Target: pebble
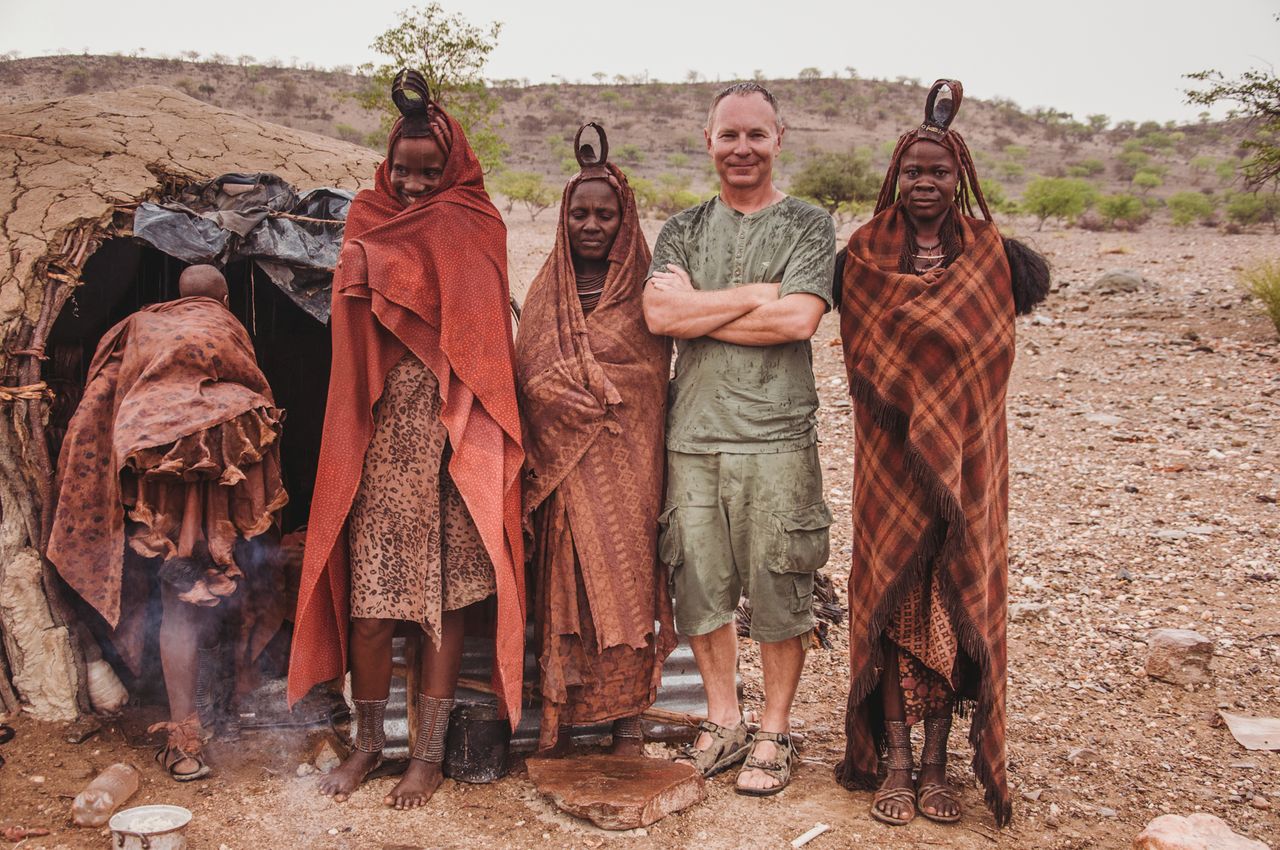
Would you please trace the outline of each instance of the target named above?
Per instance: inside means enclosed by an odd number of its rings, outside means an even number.
[[[314,759],[314,766],[319,772],[327,773],[342,764],[340,758],[329,741],[325,741],[320,748]]]
[[[1009,605],[1008,612],[1008,620],[1011,622],[1017,622],[1036,618],[1051,607],[1048,603],[1024,602],[1019,602]]]
[[[1186,629],[1157,629],[1150,635],[1145,670],[1149,677],[1185,687],[1192,687],[1212,680],[1211,663],[1214,651],[1214,643],[1199,633]]]
[[[1250,804],[1253,808],[1265,811],[1271,810],[1272,806],[1271,802],[1266,797],[1259,795],[1254,795],[1250,801]]]
[[[1095,751],[1086,747],[1079,747],[1071,750],[1066,757],[1066,760],[1073,765],[1101,763],[1102,757]]]
[[[314,774],[318,772],[315,766],[309,763],[303,763],[298,765],[296,772],[297,777],[305,777]]]

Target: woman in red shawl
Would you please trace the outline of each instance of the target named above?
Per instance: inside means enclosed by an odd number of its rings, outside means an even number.
[[[654,702],[663,662],[676,643],[664,568],[657,559],[656,538],[664,475],[664,426],[671,342],[647,331],[640,300],[651,260],[631,190],[621,170],[607,162],[607,142],[599,125],[590,124],[601,136],[601,155],[574,140],[581,171],[565,187],[555,248],[529,289],[516,342],[518,383],[529,457],[524,510],[532,517],[538,628],[541,636],[541,747],[556,755],[568,749],[572,725],[613,720],[613,752],[640,756],[644,748],[639,714]]]
[[[392,634],[398,622],[415,623],[425,632],[415,740],[408,769],[384,802],[399,809],[417,806],[429,799],[441,781],[444,741],[461,660],[465,608],[498,594],[494,686],[513,727],[519,718],[524,626],[519,474],[523,459],[514,387],[504,224],[484,190],[480,166],[458,123],[431,102],[425,81],[414,71],[401,71],[392,92],[403,117],[394,126],[373,190],[360,192],[351,207],[332,291],[333,363],[316,491],[311,511],[290,670],[289,702],[350,668],[356,727],[352,755],[319,782],[321,792],[344,801],[378,763],[385,738],[382,724],[390,686]]]
[[[940,823],[960,820],[959,797],[946,781],[947,744],[953,715],[961,701],[972,701],[973,767],[999,826],[1008,821],[1011,810],[1005,763],[1005,614],[1007,571],[1007,463],[1005,393],[1014,356],[1014,314],[1028,311],[1047,291],[1048,269],[1041,257],[1019,243],[1002,239],[991,218],[966,144],[950,127],[963,94],[958,81],[939,80],[928,95],[925,124],[900,138],[872,220],[852,234],[842,272],[838,266],[844,350],[855,413],[854,537],[850,587],[851,686],[846,724],[847,750],[836,774],[849,787],[875,787],[880,767],[885,771],[870,812],[879,821],[902,826],[919,813]],[[923,720],[925,732],[918,780],[914,781],[910,726]],[[972,216],[975,200],[983,218]]]

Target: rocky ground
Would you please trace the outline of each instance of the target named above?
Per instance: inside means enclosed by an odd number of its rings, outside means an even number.
[[[1237,832],[1280,846],[1280,753],[1246,752],[1217,720],[1219,710],[1280,717],[1280,341],[1257,305],[1242,295],[1237,270],[1280,249],[1274,234],[1224,236],[1212,231],[1148,229],[1136,234],[1093,234],[1075,230],[1025,232],[1054,262],[1057,289],[1034,316],[1019,320],[1018,360],[1009,394],[1011,506],[1009,755],[1015,802],[1015,822],[998,832],[969,779],[962,726],[954,736],[952,778],[964,785],[965,820],[950,828],[918,820],[904,829],[885,828],[867,817],[870,794],[844,792],[831,778],[841,754],[847,644],[836,628],[835,649],[811,653],[796,710],[805,758],[791,788],[779,797],[756,801],[733,794],[731,775],[710,781],[706,803],[638,832],[611,834],[570,820],[538,797],[521,769],[493,786],[446,785],[428,808],[411,814],[386,811],[379,803],[393,780],[377,779],[342,806],[319,797],[295,771],[310,744],[301,734],[246,738],[213,750],[216,778],[184,787],[166,780],[144,750],[131,750],[111,728],[78,747],[65,742],[60,729],[17,718],[18,739],[0,749],[0,827],[15,823],[52,829],[55,835],[29,840],[23,847],[97,848],[107,843],[101,831],[73,829],[68,822],[69,800],[98,768],[129,759],[143,768],[144,783],[134,802],[171,802],[193,809],[192,847],[237,850],[278,843],[308,848],[485,847],[779,848],[820,821],[833,827],[808,847],[1107,848],[1127,848],[1146,822],[1161,813],[1209,812],[1224,818]],[[814,342],[822,398],[821,431],[828,498],[837,517],[830,572],[839,587],[847,579],[850,529],[851,426],[834,318],[826,319]],[[1144,671],[1149,633],[1164,627],[1194,629],[1215,643],[1212,683],[1184,688],[1148,678]],[[522,215],[512,221],[512,279],[518,289],[532,279],[555,224],[551,211],[532,224]],[[1091,285],[1104,271],[1134,269],[1146,280],[1133,291],[1103,292]],[[760,703],[758,659],[745,642],[743,670],[749,704]]]

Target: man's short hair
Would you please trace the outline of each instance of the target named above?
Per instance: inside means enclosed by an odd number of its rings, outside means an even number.
[[[706,128],[708,132],[712,129],[715,111],[720,102],[731,95],[744,96],[752,94],[760,94],[773,109],[777,126],[780,130],[784,125],[777,99],[766,87],[756,81],[744,81],[731,84],[720,91],[713,99],[707,117]]]

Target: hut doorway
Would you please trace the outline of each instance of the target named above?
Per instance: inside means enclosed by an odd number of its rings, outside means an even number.
[[[225,267],[231,310],[250,333],[259,365],[270,385],[276,406],[286,412],[280,443],[281,470],[290,501],[281,512],[281,535],[300,529],[307,522],[315,481],[326,404],[332,344],[328,327],[293,302],[250,260],[240,260]],[[55,393],[46,434],[51,458],[57,461],[71,419],[83,395],[88,371],[99,343],[109,329],[144,306],[179,298],[178,277],[188,264],[130,237],[109,238],[85,263],[82,280],[53,323],[46,343],[42,377]],[[113,645],[108,626],[91,607],[70,592],[66,595],[78,612],[80,622],[135,697],[145,703],[164,703],[163,677],[160,673],[156,628],[148,627],[148,647],[141,676],[132,676]],[[271,679],[284,675],[291,632],[288,621],[259,660],[259,672]],[[158,625],[160,606],[157,584],[148,607],[148,618]],[[296,576],[285,574],[287,591],[296,598]]]
[[[306,523],[315,480],[330,371],[331,342],[328,328],[284,295],[251,260],[241,260],[224,268],[230,294],[230,309],[250,332],[259,364],[272,389],[276,405],[287,412],[281,439],[281,461],[289,502],[282,514],[282,529],[286,534]],[[178,298],[177,279],[188,265],[132,238],[114,238],[104,243],[86,263],[82,276],[83,284],[76,289],[53,324],[46,347],[43,378],[56,393],[47,433],[51,457],[57,459],[68,423],[79,402],[96,347],[107,330],[144,306]]]

